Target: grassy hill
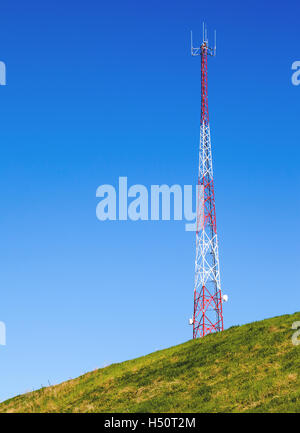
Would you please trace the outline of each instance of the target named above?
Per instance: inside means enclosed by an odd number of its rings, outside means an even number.
[[[293,332],[291,326],[294,321],[300,321],[300,312],[231,328],[221,333],[210,335],[202,339],[192,341],[136,359],[116,364],[86,374],[76,379],[19,396],[0,404],[0,412],[300,412],[300,346],[293,346],[291,339]]]

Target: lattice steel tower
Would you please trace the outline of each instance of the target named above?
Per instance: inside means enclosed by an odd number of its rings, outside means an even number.
[[[220,278],[218,245],[215,204],[213,172],[208,104],[207,69],[207,62],[208,56],[216,56],[216,33],[214,48],[209,47],[206,27],[203,25],[203,41],[200,47],[194,48],[191,34],[191,55],[201,57],[201,114],[200,137],[199,162],[197,202],[196,245],[194,300],[194,309],[193,318],[190,323],[193,324],[193,338],[202,337],[210,333],[223,330],[223,319],[222,304],[223,300],[227,300],[227,296],[222,297]]]

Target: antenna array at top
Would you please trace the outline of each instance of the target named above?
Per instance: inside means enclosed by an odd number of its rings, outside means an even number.
[[[204,48],[206,49],[207,53],[208,54],[212,56],[216,56],[216,29],[214,32],[214,46],[213,48],[209,46],[208,37],[208,33],[206,24],[203,21],[203,38],[202,43],[200,47],[194,47],[193,45],[193,41],[192,30],[191,33],[191,55],[193,56],[197,56],[201,55],[201,49]]]

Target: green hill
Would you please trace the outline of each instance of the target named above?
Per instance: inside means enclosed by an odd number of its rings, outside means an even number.
[[[109,366],[86,374],[76,379],[19,396],[0,404],[0,412],[300,412],[300,347],[292,344],[291,337],[294,332],[291,328],[293,321],[300,321],[300,312],[231,328],[226,331],[150,354],[143,357]]]

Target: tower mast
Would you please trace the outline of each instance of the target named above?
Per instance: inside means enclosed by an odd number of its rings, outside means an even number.
[[[207,83],[208,79],[207,62],[208,56],[216,56],[216,33],[215,36],[215,43],[213,49],[209,46],[206,26],[203,24],[203,41],[200,47],[194,49],[191,32],[191,55],[201,57],[201,114],[200,137],[199,162],[197,208],[196,242],[195,278],[194,293],[193,332],[193,338],[202,337],[210,333],[224,330],[223,324],[222,297],[220,277],[218,245],[214,189],[211,143],[208,104],[208,88]]]

